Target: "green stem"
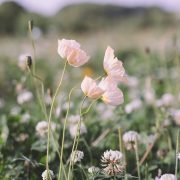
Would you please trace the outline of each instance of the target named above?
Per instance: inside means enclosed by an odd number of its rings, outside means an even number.
[[[59,92],[61,86],[65,71],[67,63],[67,60],[64,65],[64,66],[60,80],[57,88],[53,97],[51,105],[50,110],[48,121],[48,135],[47,139],[48,137],[47,144],[47,150],[46,163],[46,167],[47,171],[49,170],[49,166],[48,164],[49,160],[49,156],[50,140],[50,136],[51,122],[52,114],[56,98]]]
[[[60,180],[61,174],[61,172],[63,161],[62,162],[63,157],[64,143],[65,137],[65,133],[67,121],[68,116],[70,107],[70,101],[73,90],[77,87],[76,86],[72,88],[69,94],[68,99],[68,107],[66,113],[64,124],[63,128],[62,141],[61,147],[60,160],[60,165],[58,177],[58,180]]]
[[[177,133],[176,144],[176,158],[175,171],[175,175],[177,178],[178,172],[178,157],[179,147],[180,135],[180,131],[179,129]]]
[[[135,149],[136,159],[137,169],[138,175],[138,179],[141,180],[140,169],[139,155],[138,148],[138,143],[136,138],[135,143]]]
[[[73,145],[71,153],[72,154],[75,150],[78,144],[78,141],[76,146],[76,141],[80,139],[78,138],[80,133],[80,128],[81,120],[82,108],[86,98],[86,97],[85,95],[81,103],[80,109],[80,113],[78,114],[80,114],[80,118],[78,122],[76,133],[73,143]],[[73,163],[74,159],[73,161],[74,157],[71,161],[70,159],[70,163],[68,173],[68,180],[70,179],[71,165],[73,170]]]

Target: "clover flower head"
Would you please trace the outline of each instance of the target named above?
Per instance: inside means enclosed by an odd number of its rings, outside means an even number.
[[[134,150],[136,147],[136,141],[139,141],[140,138],[138,133],[134,131],[130,131],[126,132],[123,136],[123,139],[125,146],[127,150]]]
[[[84,152],[77,150],[75,151],[74,151],[71,153],[70,160],[71,161],[74,163],[79,162],[84,158]]]
[[[52,170],[50,170],[47,171],[46,169],[42,174],[43,175],[41,175],[43,180],[48,180],[49,178],[47,177],[51,176],[52,179],[54,176],[54,174]],[[48,172],[49,171],[49,174],[48,176]]]
[[[165,174],[161,176],[159,180],[177,180],[176,176],[172,174]]]
[[[35,129],[36,129],[38,135],[42,137],[48,132],[48,122],[46,121],[39,121],[41,122],[37,122],[39,123],[37,124]],[[56,126],[56,124],[52,122],[51,123],[51,129],[54,130],[55,130]]]
[[[119,151],[108,150],[106,151],[105,151],[101,158],[102,166],[103,166],[103,170],[106,174],[110,175],[114,175],[117,174],[122,173],[125,167],[124,158],[123,154]]]
[[[88,168],[88,171],[89,173],[94,175],[100,172],[100,168],[94,166],[90,166],[92,167]]]

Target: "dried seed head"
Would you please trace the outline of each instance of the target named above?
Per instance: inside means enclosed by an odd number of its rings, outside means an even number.
[[[32,60],[31,56],[27,56],[26,59],[27,57],[26,62],[29,69],[30,69],[32,65]]]

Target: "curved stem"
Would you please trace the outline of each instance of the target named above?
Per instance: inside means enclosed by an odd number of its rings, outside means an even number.
[[[73,145],[71,153],[72,154],[77,146],[76,144],[77,138],[79,139],[78,136],[79,138],[80,131],[81,117],[82,112],[82,108],[86,98],[86,97],[85,95],[81,103],[80,110],[79,115],[80,113],[80,118],[78,122],[76,133],[73,143]],[[70,163],[68,171],[68,180],[69,180],[70,177],[71,165],[73,169],[73,166],[74,156],[71,161],[70,159]]]
[[[67,63],[67,60],[64,65],[64,66],[60,80],[57,88],[53,97],[51,105],[50,110],[48,121],[48,135],[47,139],[48,137],[47,144],[47,149],[46,164],[46,168],[48,172],[49,169],[48,163],[49,159],[49,155],[50,139],[50,134],[51,122],[52,114],[56,98],[59,92],[61,86],[65,71]]]
[[[63,128],[62,141],[61,147],[60,160],[60,165],[59,169],[58,180],[60,179],[62,166],[63,162],[62,160],[63,158],[64,142],[65,137],[65,133],[67,121],[68,116],[70,107],[70,101],[73,90],[77,87],[76,86],[72,88],[69,94],[68,99],[68,110],[67,108],[65,119]]]

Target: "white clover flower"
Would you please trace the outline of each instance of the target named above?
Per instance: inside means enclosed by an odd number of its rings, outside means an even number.
[[[97,106],[97,108],[96,108],[98,112],[100,117],[102,118],[100,119],[107,120],[111,119],[114,114],[115,106],[107,106],[107,105],[103,103],[99,103]]]
[[[72,115],[68,118],[69,126],[69,132],[72,138],[74,138],[76,136],[78,125],[78,121],[80,120],[80,116],[78,115]],[[84,123],[82,121],[79,127],[79,131],[81,135],[82,134],[87,133],[87,129]]]
[[[21,110],[22,109],[18,106],[14,106],[10,111],[11,116],[12,115],[16,115],[20,114]]]
[[[140,138],[138,133],[134,131],[130,131],[126,132],[123,136],[123,139],[125,146],[127,150],[132,150],[136,148],[136,141],[139,141]]]
[[[88,167],[88,172],[91,174],[96,174],[100,172],[100,168],[93,166],[89,168]]]
[[[79,162],[84,158],[84,152],[77,150],[75,151],[74,151],[71,153],[70,160],[71,161],[74,163]]]
[[[41,175],[43,180],[49,180],[48,176],[49,178],[50,175],[52,179],[54,176],[54,174],[52,170],[49,170],[49,175],[48,175],[48,171],[46,170],[41,174],[43,175]]]
[[[104,167],[103,170],[106,174],[111,175],[113,175],[117,174],[122,173],[125,167],[124,158],[123,154],[119,151],[116,150],[116,151],[111,150],[107,151],[109,150],[105,151],[101,158],[102,166]]]
[[[169,93],[165,93],[162,97],[163,105],[165,106],[169,106],[173,104],[175,99],[174,100],[174,96],[173,95]]]
[[[23,123],[27,123],[30,119],[30,114],[28,113],[26,113],[22,115],[21,118],[21,122]]]
[[[170,174],[165,174],[161,176],[159,180],[176,180],[178,179],[174,176],[176,175]]]
[[[175,125],[180,125],[180,109],[175,109],[177,110],[173,110],[172,114],[174,122],[177,124]]]
[[[168,107],[172,105],[174,103],[175,99],[173,95],[169,93],[165,93],[161,98],[162,99],[158,99],[156,102],[156,106],[158,107],[162,107],[163,106]]]
[[[127,85],[130,87],[134,88],[138,86],[139,85],[139,81],[137,77],[133,76],[128,76],[128,81]]]
[[[25,90],[21,92],[17,97],[17,102],[22,105],[24,103],[31,101],[33,99],[33,95],[32,92]]]
[[[38,124],[36,126],[36,128],[37,134],[41,136],[41,137],[45,135],[48,131],[48,122],[46,121],[42,121],[38,122]],[[52,122],[51,123],[51,129],[54,130],[55,130],[56,126],[56,124]]]
[[[76,135],[78,127],[78,124],[71,124],[69,127],[69,132],[72,138],[74,138]],[[82,121],[79,128],[79,130],[80,134],[84,134],[87,133],[87,129],[84,123]]]
[[[128,115],[129,114],[136,110],[141,108],[142,106],[142,101],[140,99],[136,99],[134,100],[125,106],[125,111]]]
[[[148,136],[143,138],[142,141],[144,144],[148,146],[148,145],[153,144],[157,137],[155,137],[157,136],[152,134]]]
[[[80,116],[78,115],[71,115],[70,117],[69,115],[68,122],[71,124],[77,124],[80,119]]]
[[[60,117],[62,110],[61,106],[58,106],[55,110],[55,115],[57,118]]]

